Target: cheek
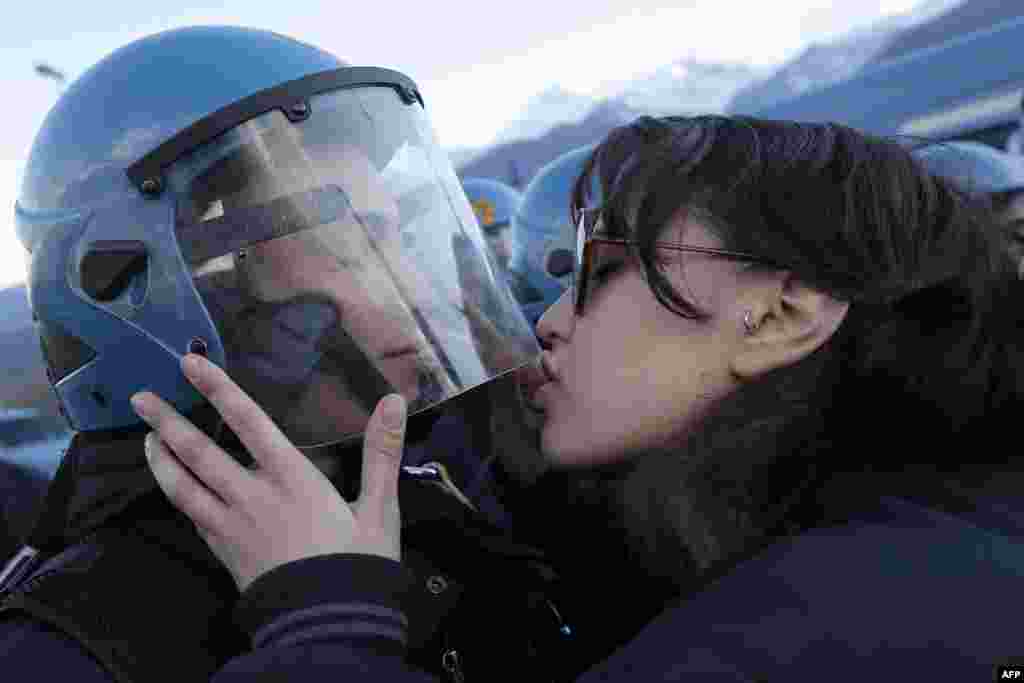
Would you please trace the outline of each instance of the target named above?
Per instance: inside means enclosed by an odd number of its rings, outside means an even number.
[[[567,387],[566,400],[553,405],[544,428],[543,443],[545,451],[553,461],[565,464],[611,462],[626,457],[635,450],[649,448],[666,443],[685,430],[702,411],[714,393],[711,389],[713,383],[707,374],[696,370],[687,372],[683,360],[675,372],[658,370],[657,366],[631,367],[604,370],[590,374],[586,381]]]
[[[542,437],[542,445],[548,458],[556,464],[581,465],[616,461],[635,451],[660,445],[678,436],[701,415],[712,400],[727,391],[730,381],[722,342],[715,338],[713,324],[683,319],[667,311],[671,319],[662,319],[657,311],[646,311],[646,322],[621,320],[616,328],[632,333],[575,336],[561,389],[552,402]]]

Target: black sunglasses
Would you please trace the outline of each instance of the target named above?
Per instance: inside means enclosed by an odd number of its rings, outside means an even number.
[[[582,317],[585,301],[589,292],[591,279],[590,272],[595,262],[593,244],[636,245],[636,240],[631,240],[594,236],[601,212],[597,209],[580,209],[577,225],[575,257],[573,275],[574,299],[574,309],[576,317]],[[655,242],[655,247],[679,251],[717,256],[733,260],[753,262],[775,267],[783,267],[776,263],[750,253],[681,244]]]

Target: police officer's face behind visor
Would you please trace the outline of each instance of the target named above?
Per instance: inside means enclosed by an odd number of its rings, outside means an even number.
[[[370,161],[357,149],[347,145],[332,154],[329,163],[309,159],[320,186],[337,185],[347,194],[352,210],[340,213],[337,221],[249,247],[237,265],[252,296],[266,303],[293,301],[305,295],[318,295],[332,302],[338,322],[332,334],[319,343],[327,359],[354,343],[363,354],[355,363],[367,363],[412,404],[418,396],[422,376],[437,367],[431,349],[411,313],[419,294],[426,295],[426,281],[400,250],[399,207]],[[350,368],[335,368],[334,372],[314,372],[306,388],[277,419],[289,433],[305,436],[306,442],[321,442],[339,434],[357,433],[363,429],[373,407],[358,399]],[[352,364],[352,355],[343,354]]]

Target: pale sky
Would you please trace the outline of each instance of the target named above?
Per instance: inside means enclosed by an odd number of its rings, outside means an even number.
[[[604,0],[519,0],[502,3],[432,2],[373,2],[224,0],[220,2],[185,0],[172,10],[154,4],[116,0],[8,3],[0,30],[0,80],[5,86],[7,104],[0,128],[0,288],[25,278],[24,252],[10,224],[21,170],[38,127],[60,93],[55,82],[36,76],[32,65],[42,60],[62,70],[72,80],[112,50],[142,36],[176,27],[203,24],[233,24],[273,30],[318,46],[353,64],[395,68],[418,82],[431,118],[444,147],[484,146],[514,118],[529,98],[555,83],[575,92],[592,93],[686,57],[772,67],[795,55],[810,41],[821,41],[890,14],[905,12],[923,0],[783,0],[777,3],[755,3],[748,0]]]

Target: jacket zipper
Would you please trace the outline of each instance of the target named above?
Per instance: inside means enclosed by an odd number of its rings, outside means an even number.
[[[448,673],[454,683],[465,683],[465,679],[458,653],[455,649],[447,649],[442,656],[442,666]]]
[[[476,507],[457,486],[444,465],[438,462],[428,462],[421,466],[401,466],[400,477],[410,479],[433,482],[447,493],[457,499],[465,506],[473,511],[477,511]]]

